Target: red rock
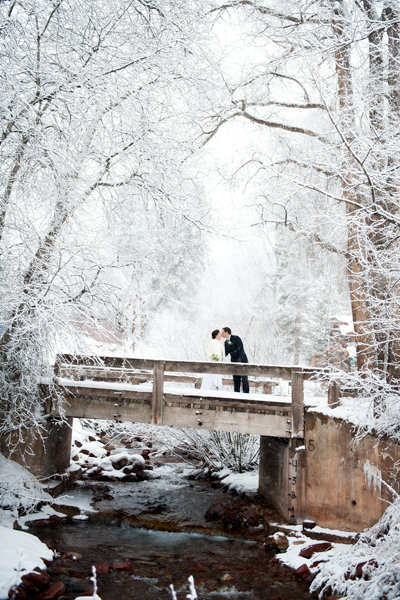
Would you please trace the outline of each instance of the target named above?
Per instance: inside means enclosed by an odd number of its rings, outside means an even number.
[[[111,566],[110,568],[110,564],[106,563],[101,563],[96,565],[96,571],[98,575],[106,575],[109,573]]]
[[[48,521],[44,519],[34,520],[34,525],[38,527],[44,527],[49,525]]]
[[[306,582],[308,584],[312,582],[315,577],[315,575],[311,574],[310,570],[306,564],[303,564],[295,571],[296,575]]]
[[[136,477],[138,481],[144,481],[150,479],[150,477],[145,471],[141,470],[137,471],[136,472]]]
[[[91,435],[88,436],[89,441],[94,442],[98,441],[97,438]]]
[[[259,524],[260,518],[254,505],[250,505],[250,506],[242,508],[239,512],[239,516],[241,520],[241,526],[247,527],[251,526],[255,527]]]
[[[363,567],[366,565],[370,565],[375,567],[379,566],[375,559],[369,559],[371,560],[361,562],[357,564],[355,570],[351,573],[349,569],[345,574],[344,577],[347,580],[354,580],[358,578],[359,579],[365,576],[363,571]]]
[[[14,586],[12,587],[11,587],[8,593],[8,598],[11,598],[17,600],[29,600],[32,595],[30,591],[25,589],[21,586]]]
[[[89,455],[90,453],[91,452],[87,449],[82,449],[81,451],[80,449],[80,454]]]
[[[129,560],[124,562],[114,563],[112,565],[113,570],[120,571],[132,571],[132,566]]]
[[[128,464],[128,458],[124,457],[121,458],[117,460],[113,460],[113,457],[111,457],[114,469],[119,470],[120,470]]]
[[[23,584],[27,587],[31,587],[33,586],[37,588],[42,588],[47,587],[50,583],[50,578],[49,574],[45,572],[43,573],[31,572],[26,574],[21,577]]]
[[[82,443],[80,441],[76,440],[75,439],[74,444],[75,446],[79,448],[82,447]]]
[[[356,565],[355,575],[358,579],[364,576],[363,567],[366,565],[371,566],[378,567],[378,564],[375,559],[370,559],[370,560],[362,562]]]
[[[273,536],[269,536],[265,539],[264,546],[267,551],[270,550],[277,552],[282,552],[282,553],[286,551],[289,545],[288,541],[285,535],[283,534]]]
[[[65,584],[61,581],[57,581],[47,589],[37,595],[37,600],[52,600],[62,595],[65,591]]]
[[[91,478],[97,478],[97,477],[102,471],[101,467],[99,466],[97,466],[97,467],[90,471],[91,472],[86,474],[86,475]]]
[[[106,451],[109,452],[116,449],[116,447],[112,444],[108,443],[104,446],[104,449],[108,450]],[[110,455],[109,453],[108,455]]]
[[[63,568],[70,567],[70,560],[62,559],[58,559],[57,562],[57,567]]]
[[[326,563],[328,561],[324,560],[318,560],[314,562],[310,565],[310,569],[312,569],[316,567],[320,564],[322,563]]]
[[[86,579],[86,575],[83,573],[79,571],[73,570],[72,569],[68,571],[69,576],[74,578],[77,579]]]
[[[64,518],[61,517],[57,515],[51,515],[49,518],[49,522],[53,524],[59,524],[64,522]]]
[[[147,449],[143,449],[141,452],[141,456],[146,459],[149,457],[150,452],[151,451]]]
[[[217,520],[222,519],[226,510],[227,506],[221,502],[217,502],[209,507],[205,514],[205,518],[208,520]]]
[[[133,472],[137,473],[138,472],[143,472],[144,469],[144,465],[140,463],[136,463],[138,464],[134,464],[130,465]]]
[[[41,560],[43,561],[46,567],[51,566],[53,561],[51,560],[47,560],[49,559],[42,558]]]
[[[310,558],[315,554],[313,553],[322,552],[332,549],[332,546],[330,542],[323,542],[315,544],[314,544],[300,551],[299,556],[308,559]]]
[[[107,482],[120,481],[120,479],[109,475],[107,471],[103,471],[97,476],[97,480]]]

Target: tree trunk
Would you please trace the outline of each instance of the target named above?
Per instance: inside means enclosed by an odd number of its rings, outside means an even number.
[[[356,334],[357,356],[357,365],[359,370],[373,369],[375,365],[374,341],[371,332],[371,320],[370,309],[364,283],[364,273],[357,221],[363,218],[359,208],[354,203],[360,204],[360,199],[354,197],[353,173],[349,170],[354,160],[347,149],[343,161],[343,169],[347,175],[344,180],[343,195],[348,201],[346,205],[348,220],[347,248],[349,257],[347,267],[347,271],[354,328]],[[338,100],[341,113],[341,127],[348,148],[354,135],[355,125],[350,55],[350,42],[347,38],[346,21],[343,8],[343,0],[339,0],[333,10],[333,19],[332,23],[334,35],[336,40],[335,61],[338,89]]]

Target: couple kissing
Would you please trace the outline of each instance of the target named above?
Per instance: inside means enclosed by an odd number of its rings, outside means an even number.
[[[224,327],[220,330],[217,329],[211,332],[211,340],[208,346],[207,353],[207,360],[212,361],[226,361],[229,355],[231,362],[240,362],[247,363],[248,359],[244,349],[242,340],[239,336],[233,335],[229,327]],[[201,389],[209,389],[222,390],[222,375],[209,373],[203,375]],[[233,375],[234,392],[240,392],[242,387],[243,393],[249,393],[249,385],[247,376]]]

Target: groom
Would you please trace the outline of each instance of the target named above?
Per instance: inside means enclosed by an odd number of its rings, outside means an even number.
[[[248,359],[244,349],[241,337],[231,334],[231,329],[228,327],[223,327],[221,332],[222,336],[225,340],[225,354],[227,357],[230,353],[231,358],[231,362],[239,362],[248,363]],[[235,392],[240,392],[241,383],[242,381],[243,393],[249,393],[249,385],[247,376],[243,376],[233,375],[234,389]]]

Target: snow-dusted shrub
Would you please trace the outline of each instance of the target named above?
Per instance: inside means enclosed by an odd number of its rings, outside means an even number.
[[[333,371],[325,376],[325,381],[321,380],[325,386],[334,381],[338,384],[341,390],[341,405],[350,404],[354,407],[351,419],[356,428],[358,437],[371,433],[381,436],[388,436],[400,443],[400,389],[396,386],[384,381],[380,374],[370,371],[362,373],[358,372],[345,373],[338,371]]]
[[[398,600],[400,594],[400,495],[387,509],[378,523],[365,533],[361,537],[354,546],[349,546],[347,550],[333,560],[326,563],[319,563],[320,571],[312,583],[311,591],[319,591],[321,597],[326,591],[351,600]],[[362,577],[356,577],[356,568],[358,564],[358,572],[361,563],[365,563],[362,568]]]
[[[0,519],[3,511],[7,511],[9,517],[13,519],[17,518],[22,514],[26,515],[34,512],[38,505],[42,503],[52,502],[51,496],[45,492],[37,479],[23,467],[15,462],[6,458],[0,454]]]
[[[174,452],[189,462],[195,463],[213,470],[219,470],[225,467],[239,473],[257,468],[259,453],[259,436],[232,432],[203,431],[187,428],[179,430],[173,430],[172,437],[174,441]]]
[[[94,432],[98,435],[105,434],[109,439],[110,443],[115,444],[119,443],[122,439],[131,438],[141,438],[144,445],[149,443],[153,444],[162,445],[163,440],[166,436],[166,428],[156,426],[149,424],[125,422],[121,423],[109,420],[93,419],[80,419],[82,426],[85,430]],[[136,440],[140,446],[139,440]]]

